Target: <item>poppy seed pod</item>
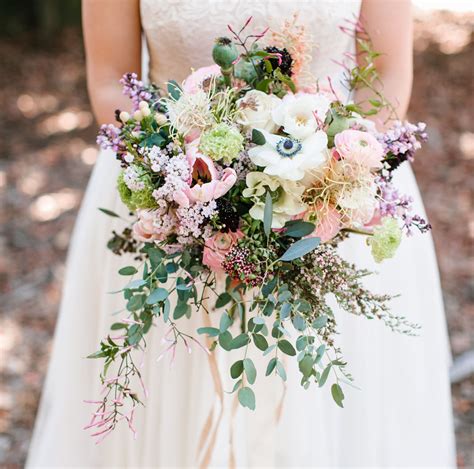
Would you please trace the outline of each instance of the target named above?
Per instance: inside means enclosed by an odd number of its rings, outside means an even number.
[[[238,51],[234,43],[229,38],[225,37],[221,37],[217,39],[212,51],[212,57],[216,64],[220,66],[223,71],[229,70],[238,57],[239,55]]]

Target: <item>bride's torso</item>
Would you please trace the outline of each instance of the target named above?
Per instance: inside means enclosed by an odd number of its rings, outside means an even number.
[[[232,25],[235,31],[239,29],[251,15],[253,18],[247,30],[252,33],[262,32],[268,25],[278,30],[285,20],[292,20],[297,13],[297,24],[304,25],[307,33],[311,35],[313,46],[308,69],[315,78],[323,80],[330,76],[337,82],[343,72],[342,67],[335,62],[345,61],[345,55],[354,51],[354,39],[339,28],[358,17],[361,0],[181,0],[141,0],[141,17],[150,59],[149,70],[149,78],[159,85],[171,79],[182,81],[189,73],[190,69],[212,64],[211,51],[214,39],[219,36],[230,35],[227,25]]]

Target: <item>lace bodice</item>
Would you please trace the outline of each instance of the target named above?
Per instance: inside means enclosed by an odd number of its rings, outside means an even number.
[[[309,70],[315,78],[323,80],[330,76],[337,82],[343,68],[335,63],[345,60],[344,54],[354,50],[354,40],[338,28],[348,20],[353,20],[359,16],[361,0],[141,0],[141,18],[150,56],[149,71],[149,79],[160,85],[171,79],[181,81],[189,74],[191,67],[196,68],[212,64],[210,53],[215,38],[224,35],[230,35],[226,25],[231,24],[235,29],[239,29],[250,15],[254,18],[248,29],[253,32],[261,32],[267,25],[279,30],[284,20],[291,20],[294,14],[298,14],[297,23],[305,25],[307,32],[313,37],[312,62],[308,66]]]

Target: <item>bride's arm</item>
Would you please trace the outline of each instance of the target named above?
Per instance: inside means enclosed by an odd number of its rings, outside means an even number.
[[[393,104],[400,119],[404,118],[410,101],[413,73],[413,40],[412,9],[410,0],[363,0],[360,19],[365,29],[373,42],[374,50],[383,54],[375,61],[384,89],[380,89],[385,97]],[[359,102],[371,97],[371,90],[363,89],[356,93],[356,101]],[[387,109],[376,116],[376,120],[382,124],[388,118],[390,113]]]
[[[130,101],[122,94],[119,80],[125,72],[135,72],[140,74],[141,64],[141,30],[139,4],[139,0],[82,0],[82,13],[84,37],[86,53],[88,91],[94,113],[99,124],[113,122],[114,112],[117,108],[127,110],[130,106]]]

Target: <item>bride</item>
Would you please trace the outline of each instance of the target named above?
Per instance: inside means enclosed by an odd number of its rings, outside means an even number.
[[[112,153],[103,151],[95,167],[79,215],[70,248],[66,281],[50,364],[27,463],[28,467],[278,467],[455,467],[455,457],[448,371],[450,357],[436,260],[430,235],[406,238],[396,258],[376,268],[362,240],[352,238],[341,245],[344,257],[363,267],[380,272],[368,281],[371,289],[402,295],[393,302],[393,310],[422,325],[421,335],[415,338],[395,335],[378,323],[345,314],[340,317],[340,344],[359,389],[348,389],[344,409],[335,406],[326,389],[301,389],[298,370],[289,367],[286,390],[266,377],[255,391],[260,405],[256,413],[234,407],[231,395],[216,399],[207,357],[195,350],[192,355],[178,351],[174,367],[156,360],[162,348],[160,327],[155,327],[143,365],[144,380],[150,394],[136,421],[138,436],[135,441],[127,428],[119,428],[97,447],[82,428],[88,423],[90,409],[83,401],[98,396],[99,362],[84,359],[107,332],[115,311],[121,310],[121,297],[107,293],[123,287],[116,273],[124,261],[105,250],[109,235],[118,224],[98,211],[98,206],[124,212],[114,187],[119,166]],[[146,36],[150,80],[160,85],[172,78],[181,81],[193,66],[209,65],[213,37],[226,34],[228,23],[239,26],[251,15],[255,28],[292,18],[296,12],[315,42],[310,73],[324,81],[330,75],[337,84],[342,71],[337,63],[355,49],[354,39],[338,27],[346,21],[360,17],[372,38],[375,49],[383,53],[378,62],[386,97],[398,105],[398,114],[403,117],[409,104],[412,75],[412,39],[411,8],[409,0],[100,0],[82,0],[89,89],[93,109],[99,123],[111,122],[115,108],[127,109],[128,99],[122,95],[118,80],[125,72],[141,70],[141,32]],[[424,211],[412,171],[407,162],[398,172],[398,187],[415,196],[415,208]],[[216,408],[224,412],[213,444],[199,440],[210,410]],[[225,358],[218,356],[218,366],[226,370]],[[198,324],[199,318],[191,318],[189,327]],[[275,411],[281,405],[279,419]]]

